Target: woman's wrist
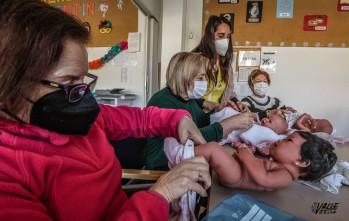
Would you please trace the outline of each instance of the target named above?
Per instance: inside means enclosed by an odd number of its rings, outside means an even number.
[[[234,102],[236,105],[239,101],[240,102],[237,97],[232,97],[230,100]]]
[[[149,191],[151,191],[161,196],[169,203],[171,203],[173,201],[174,197],[172,193],[167,187],[166,185],[156,184],[154,186],[149,189]]]

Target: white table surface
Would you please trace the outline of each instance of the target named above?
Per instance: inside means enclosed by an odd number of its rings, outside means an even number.
[[[333,194],[329,192],[319,191],[315,189],[296,182],[294,181],[287,189],[271,192],[265,192],[246,190],[241,190],[228,188],[221,185],[217,182],[217,178],[214,172],[213,176],[209,199],[209,210],[213,209],[221,201],[235,194],[244,194],[274,206],[292,214],[307,220],[316,221],[332,221],[336,220],[340,221],[349,220],[349,186],[344,185],[340,187],[339,194]],[[336,214],[316,214],[312,212],[311,207],[315,202],[320,203],[338,203]],[[349,162],[349,143],[344,144],[337,144],[335,151],[339,159]],[[224,146],[226,149],[231,147]]]

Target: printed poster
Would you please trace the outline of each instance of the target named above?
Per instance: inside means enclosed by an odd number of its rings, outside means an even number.
[[[342,12],[346,11],[349,12],[349,0],[338,0],[338,3],[337,10]]]
[[[293,18],[293,12],[294,4],[294,0],[277,0],[277,7],[276,18]]]
[[[326,15],[308,15],[304,16],[304,23],[303,27],[304,31],[326,31],[327,29],[327,20],[328,16]]]
[[[262,51],[261,54],[261,60],[260,69],[265,71],[270,74],[275,74],[276,72],[276,61],[277,57],[276,55],[276,51]]]
[[[263,2],[261,1],[249,1],[248,0],[247,5],[246,22],[249,23],[260,23],[262,18],[262,14]]]

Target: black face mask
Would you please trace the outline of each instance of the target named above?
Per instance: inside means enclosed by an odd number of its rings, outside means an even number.
[[[33,105],[30,118],[30,123],[37,126],[53,131],[63,134],[74,135],[79,135],[83,136],[87,135],[90,129],[97,118],[99,114],[100,110],[98,104],[93,96],[89,90],[87,90],[84,96],[78,101],[73,103],[69,103],[66,97],[66,93],[62,89],[57,91],[53,92],[46,95],[41,98],[36,102]]]

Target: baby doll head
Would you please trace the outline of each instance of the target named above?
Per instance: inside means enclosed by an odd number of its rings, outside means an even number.
[[[320,178],[328,172],[335,164],[337,160],[337,157],[333,150],[335,149],[329,142],[315,135],[305,131],[296,131],[302,138],[306,140],[301,146],[301,160],[309,163],[309,166],[301,168],[301,173],[304,173],[305,175],[299,177],[299,179],[306,180],[315,180]]]
[[[288,128],[288,125],[286,121],[281,112],[276,112],[269,114],[270,115],[266,118],[263,118],[261,121],[261,126],[264,126],[269,128],[278,134],[282,134],[286,132]]]
[[[322,132],[330,134],[333,132],[333,127],[331,123],[326,119],[313,119],[310,115],[306,114],[303,114],[297,119],[296,124],[296,128],[314,133],[315,132]]]

